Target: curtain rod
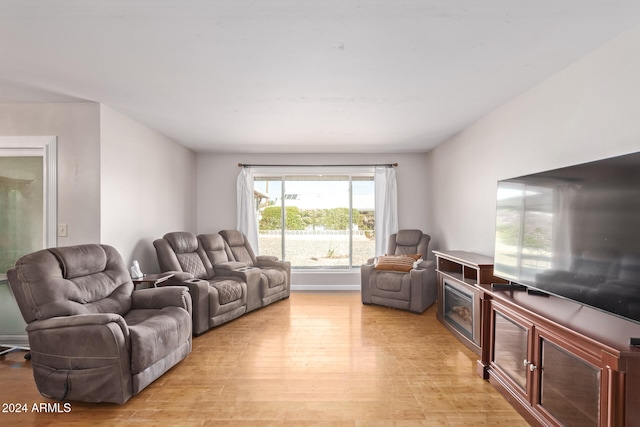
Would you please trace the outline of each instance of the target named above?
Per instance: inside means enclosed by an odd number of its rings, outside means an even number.
[[[248,164],[238,163],[238,167],[248,168],[253,167],[398,167],[398,162],[390,164],[344,164],[322,165],[317,165],[287,164],[288,165],[280,164]]]

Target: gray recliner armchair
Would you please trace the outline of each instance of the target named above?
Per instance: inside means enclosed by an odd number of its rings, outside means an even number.
[[[290,282],[291,264],[287,261],[279,261],[275,256],[256,256],[250,244],[242,232],[235,230],[224,230],[219,232],[226,243],[228,258],[231,260],[244,263],[249,268],[256,268],[260,270],[259,282],[255,284],[248,284],[249,286],[258,288],[262,307],[279,300],[290,297]]]
[[[191,295],[193,304],[193,335],[200,335],[209,329],[239,317],[247,311],[247,285],[239,276],[223,275],[215,271],[194,234],[187,232],[172,232],[166,234],[160,239],[155,240],[154,243],[161,271],[174,273],[174,276],[160,285],[182,285],[187,286]]]
[[[437,291],[435,261],[426,261],[427,252],[430,236],[419,230],[401,230],[389,237],[387,256],[382,264],[382,257],[371,259],[365,264],[361,266],[361,295],[363,304],[373,304],[407,310],[416,313],[422,313],[437,300]],[[415,255],[416,261],[406,259],[409,257],[399,258],[394,258],[403,255]],[[417,258],[422,259],[419,263]]]
[[[9,282],[27,326],[34,379],[39,392],[50,399],[96,402],[124,403],[187,356],[191,350],[191,302],[186,287],[135,290],[127,269],[119,253],[112,246],[92,244],[41,250],[20,258],[8,273]]]

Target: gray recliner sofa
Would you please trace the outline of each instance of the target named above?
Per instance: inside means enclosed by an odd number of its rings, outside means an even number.
[[[120,254],[109,245],[88,244],[42,250],[21,257],[7,274],[11,288],[26,323],[34,377],[37,388],[42,395],[51,399],[96,402],[124,403],[187,356],[191,350],[191,300],[186,287],[155,288],[136,291]]]
[[[373,304],[407,310],[416,313],[422,313],[437,300],[436,270],[434,261],[426,261],[428,246],[431,237],[420,230],[401,230],[389,237],[387,255],[393,256],[408,255],[419,255],[422,261],[408,271],[396,271],[378,268],[375,259],[371,259],[365,264],[361,266],[361,296],[363,304]]]
[[[230,256],[228,247],[221,234],[202,234],[197,236],[200,245],[206,256],[207,260],[216,273],[220,275],[237,277],[247,284],[247,313],[263,306],[261,283],[262,274],[260,269],[249,267],[244,262],[234,261]]]
[[[160,285],[182,285],[187,286],[191,295],[193,304],[193,335],[200,335],[209,329],[239,317],[247,311],[247,285],[243,278],[236,275],[229,275],[215,270],[212,265],[195,235],[189,232],[171,232],[154,241],[159,264],[161,271],[174,273],[174,276]]]
[[[249,242],[244,234],[237,230],[223,230],[218,233],[223,237],[225,242],[229,260],[244,263],[247,268],[258,269],[260,274],[255,276],[256,283],[248,283],[251,289],[258,289],[262,307],[279,300],[290,297],[290,287],[291,263],[287,261],[280,261],[276,256],[256,256]]]

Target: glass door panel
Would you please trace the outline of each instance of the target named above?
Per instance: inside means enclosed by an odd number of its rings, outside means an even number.
[[[541,338],[541,373],[540,404],[555,418],[568,427],[574,426],[578,427],[599,426],[600,391],[601,377],[600,369],[573,355],[546,339]]]
[[[14,266],[16,260],[23,255],[48,247],[56,246],[56,220],[57,216],[56,179],[56,137],[43,136],[14,136],[8,137],[0,136],[0,347],[24,346],[28,345],[25,329],[25,324],[7,281],[6,272]]]
[[[523,393],[526,393],[527,387],[527,367],[522,363],[528,359],[528,342],[529,336],[527,328],[515,322],[498,312],[494,310],[494,347],[493,362],[510,378],[521,388]]]
[[[16,260],[21,256],[44,247],[44,225],[43,164],[43,157],[0,157],[0,273],[5,274],[8,269],[12,268]]]
[[[465,292],[463,289],[456,288],[445,279],[444,282],[444,293],[443,297],[444,301],[444,317],[449,320],[453,327],[466,337],[473,340],[473,330],[474,332],[473,315],[474,310],[473,303],[473,294]]]

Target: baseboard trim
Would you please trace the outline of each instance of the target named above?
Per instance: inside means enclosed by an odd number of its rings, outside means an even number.
[[[29,349],[29,343],[27,335],[8,335],[0,334],[0,347],[13,347],[25,349]]]
[[[291,290],[294,291],[358,291],[361,289],[360,285],[291,285]]]

